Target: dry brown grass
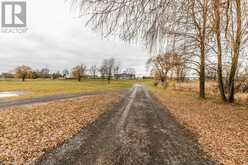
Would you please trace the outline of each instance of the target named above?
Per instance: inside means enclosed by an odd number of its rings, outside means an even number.
[[[199,91],[199,83],[198,81],[194,81],[192,82],[188,82],[176,83],[172,83],[173,90],[174,89],[180,91],[184,91],[198,93]],[[217,82],[212,81],[208,81],[206,84],[206,94],[209,96],[217,96],[219,95],[218,86]],[[248,104],[248,93],[236,93],[235,96],[235,98],[238,103],[247,104]]]
[[[152,88],[154,95],[166,106],[167,106],[170,112],[180,123],[193,132],[196,136],[203,150],[215,159],[222,163],[226,165],[248,165],[248,108],[244,106],[237,106],[225,104],[212,99],[208,100],[201,100],[197,98],[197,94],[191,92],[187,92],[177,91],[170,89],[165,90],[156,88]]]
[[[0,112],[0,163],[9,164],[29,164],[42,155],[45,151],[54,147],[75,134],[82,128],[95,121],[97,117],[111,108],[112,105],[120,99],[120,95],[114,94],[113,95],[103,96],[97,96],[85,98],[80,98],[68,100],[52,102],[50,103],[37,105],[16,107],[10,108],[8,110]]]

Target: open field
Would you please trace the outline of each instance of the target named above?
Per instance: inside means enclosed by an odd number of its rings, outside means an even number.
[[[168,108],[169,112],[175,117],[177,121],[183,125],[188,129],[195,134],[197,140],[201,146],[203,151],[210,155],[214,159],[226,165],[242,165],[247,164],[248,160],[248,110],[247,106],[236,104],[235,105],[225,104],[216,99],[210,97],[206,100],[199,99],[198,94],[187,89],[181,90],[178,87],[176,91],[172,86],[166,89],[160,89],[149,84],[151,90],[154,95],[164,106]]]
[[[118,92],[111,95],[105,96],[97,96],[76,98],[67,100],[51,102],[50,103],[33,105],[22,106],[9,108],[4,111],[0,112],[0,163],[9,164],[29,164],[42,155],[46,151],[62,143],[67,139],[73,136],[81,129],[93,122],[102,114],[110,109],[114,103],[118,102],[121,96]]]
[[[109,85],[106,80],[83,80],[79,82],[75,80],[28,80],[24,82],[22,82],[19,80],[12,80],[8,81],[0,81],[0,92],[13,91],[22,92],[25,94],[17,97],[11,97],[11,99],[16,99],[33,98],[38,97],[55,95],[68,94],[83,92],[95,92],[111,90],[122,89],[130,88],[136,81],[129,80],[117,81],[112,81]]]

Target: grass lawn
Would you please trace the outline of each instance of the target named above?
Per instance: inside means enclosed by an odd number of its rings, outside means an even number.
[[[71,93],[86,92],[103,91],[120,89],[124,89],[132,87],[132,85],[137,81],[128,80],[112,81],[109,85],[106,80],[83,80],[79,82],[75,80],[28,80],[24,82],[22,82],[19,80],[10,80],[8,81],[0,81],[0,92],[13,91],[19,91],[24,92],[24,95],[23,95],[16,97],[11,97],[11,99],[16,99],[31,98],[38,97],[55,95]]]
[[[216,97],[211,97],[205,100],[199,99],[197,93],[183,90],[176,90],[171,87],[164,89],[152,86],[152,83],[148,83],[147,85],[156,98],[165,106],[167,107],[170,113],[174,116],[176,120],[192,132],[196,137],[204,152],[205,152],[214,159],[225,165],[240,165],[247,164],[248,160],[248,107],[244,105],[236,104],[226,104],[222,102]]]

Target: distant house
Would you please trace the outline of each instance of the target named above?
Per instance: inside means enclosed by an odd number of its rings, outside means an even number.
[[[14,74],[10,73],[2,73],[1,76],[3,78],[14,78],[16,76]]]
[[[120,73],[122,74],[116,74],[114,75],[115,79],[128,80],[132,80],[136,78],[136,75],[134,74],[124,73]]]

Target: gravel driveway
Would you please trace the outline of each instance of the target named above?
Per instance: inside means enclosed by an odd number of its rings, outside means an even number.
[[[45,155],[36,162],[36,164],[44,164],[51,165],[55,164],[78,165],[210,165],[219,164],[218,162],[209,159],[202,153],[196,140],[189,131],[188,131],[182,126],[155,100],[143,86],[136,85],[130,93],[111,111],[105,114],[101,117],[93,124],[86,129],[82,129],[80,133],[75,136]]]

